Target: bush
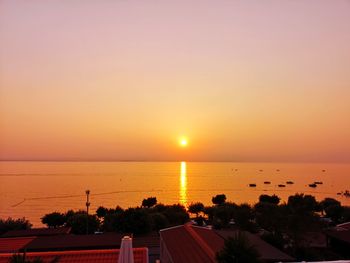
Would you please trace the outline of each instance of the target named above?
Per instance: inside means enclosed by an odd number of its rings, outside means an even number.
[[[259,254],[255,247],[250,244],[247,238],[242,232],[238,232],[235,236],[228,238],[225,242],[223,250],[217,253],[216,258],[219,263],[255,263],[260,262],[259,258]]]
[[[150,208],[156,205],[157,204],[157,200],[156,197],[150,197],[146,199],[143,199],[142,203],[142,207],[145,207]]]
[[[259,202],[264,203],[269,203],[278,205],[280,201],[280,198],[276,195],[272,195],[272,196],[264,194],[259,196]]]
[[[97,217],[100,218],[104,218],[108,212],[108,209],[104,207],[101,206],[97,208],[96,213]]]
[[[201,211],[202,213],[204,209],[204,207],[203,203],[197,202],[198,203],[193,203],[189,205],[188,211],[191,213],[196,214],[198,217],[198,215]]]
[[[62,226],[66,223],[66,216],[63,214],[58,212],[54,212],[52,213],[46,214],[45,216],[41,218],[42,223],[46,225],[50,228],[56,228]]]
[[[312,213],[316,211],[318,207],[318,204],[314,196],[301,194],[296,194],[292,196],[289,196],[288,201],[288,206],[294,214],[295,213],[304,213],[302,214],[308,213]]]
[[[6,219],[0,219],[0,235],[3,234],[8,231],[13,230],[23,230],[30,229],[32,225],[30,222],[23,217],[24,218],[14,219],[13,219],[10,217],[5,220]]]
[[[150,214],[152,225],[152,230],[160,231],[158,230],[165,228],[169,226],[169,221],[166,216],[161,213],[154,213]]]
[[[178,205],[174,205],[166,206],[166,208],[163,213],[167,218],[171,226],[172,225],[179,225],[188,222],[189,218],[189,216],[184,206],[177,204]]]
[[[80,211],[79,211],[75,213],[76,214],[70,216],[67,220],[67,226],[71,226],[71,232],[74,234],[86,234],[87,228],[87,222],[88,224],[88,234],[92,234],[98,230],[100,226],[100,222],[96,215],[87,215],[86,212]]]
[[[212,198],[212,203],[216,205],[221,205],[225,203],[226,199],[226,198],[225,194],[219,194]]]
[[[124,233],[143,234],[147,233],[151,231],[152,224],[151,219],[148,213],[144,209],[140,208],[129,208],[116,217],[117,224],[117,230],[120,232]]]

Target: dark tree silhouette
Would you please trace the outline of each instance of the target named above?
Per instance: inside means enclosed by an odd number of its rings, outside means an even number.
[[[14,219],[13,219],[10,217],[6,219],[0,219],[0,235],[8,231],[13,230],[23,230],[30,229],[32,225],[29,221],[24,218]]]
[[[225,194],[219,194],[212,198],[212,203],[216,205],[221,205],[225,203],[226,199],[226,198]]]
[[[87,224],[88,222],[88,228],[89,234],[92,234],[98,230],[100,226],[100,222],[96,215],[87,215],[85,211],[79,211],[77,212],[76,212],[67,219],[67,226],[71,227],[71,232],[74,234],[86,234]]]
[[[256,263],[260,262],[259,258],[259,254],[255,247],[250,244],[247,238],[242,232],[238,232],[235,236],[228,238],[225,242],[224,247],[222,251],[218,252],[216,258],[219,263]]]
[[[188,211],[191,213],[196,214],[197,218],[199,216],[197,215],[201,212],[203,212],[204,208],[204,207],[203,203],[199,202],[195,202],[197,203],[193,203],[189,205]]]
[[[275,194],[271,196],[270,195],[262,194],[264,195],[260,195],[259,200],[259,202],[266,203],[277,204],[275,205],[279,204],[280,200],[280,198],[276,195]]]
[[[148,197],[150,198],[143,199],[142,203],[142,207],[145,207],[150,208],[156,205],[157,204],[157,200],[156,197]]]
[[[66,223],[66,216],[63,214],[58,212],[54,212],[52,213],[46,214],[45,216],[41,218],[42,223],[46,225],[50,228],[56,228],[62,226]]]

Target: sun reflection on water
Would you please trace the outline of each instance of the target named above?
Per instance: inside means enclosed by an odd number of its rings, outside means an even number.
[[[180,190],[179,194],[180,196],[179,200],[180,204],[184,205],[186,208],[187,204],[187,167],[186,162],[181,162],[180,175]]]

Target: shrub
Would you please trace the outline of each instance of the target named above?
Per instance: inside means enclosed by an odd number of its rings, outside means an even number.
[[[24,218],[14,219],[13,219],[10,217],[5,220],[6,219],[0,219],[0,235],[8,231],[13,230],[23,230],[30,229],[32,225],[30,222],[23,217]]]
[[[66,222],[66,216],[63,214],[58,212],[54,212],[52,213],[46,214],[45,216],[41,218],[42,223],[46,225],[50,228],[52,227],[55,228],[59,227],[65,224]]]
[[[216,205],[221,205],[225,203],[226,199],[226,198],[225,194],[219,194],[212,198],[212,203]]]

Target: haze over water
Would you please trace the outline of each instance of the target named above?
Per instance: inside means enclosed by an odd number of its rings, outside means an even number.
[[[251,204],[256,203],[260,194],[276,194],[286,201],[288,196],[297,193],[313,194],[319,200],[328,197],[336,198],[344,205],[350,205],[350,198],[337,195],[337,192],[350,190],[345,188],[350,186],[350,164],[310,163],[236,163],[222,162],[218,163],[210,162],[0,162],[0,219],[10,216],[15,218],[24,216],[37,226],[41,225],[40,218],[46,213],[56,211],[64,212],[70,209],[85,209],[85,190],[89,189],[91,193],[91,211],[95,211],[98,206],[113,207],[118,205],[125,208],[140,205],[143,198],[151,196],[156,196],[159,202],[167,204],[180,203],[186,205],[192,202],[199,201],[209,205],[213,195],[225,193],[229,201],[240,203],[247,202]],[[307,184],[322,180],[323,184],[311,189]],[[288,185],[284,188],[278,188],[278,184],[285,184],[287,181],[293,181],[294,185]],[[248,187],[248,183],[257,183],[257,188]],[[271,181],[271,185],[264,185],[263,181]]]

